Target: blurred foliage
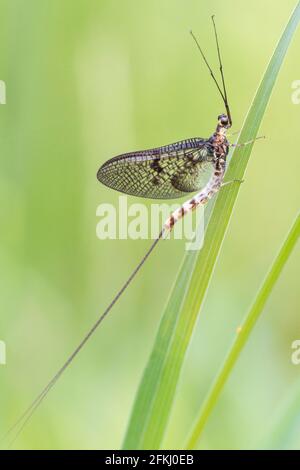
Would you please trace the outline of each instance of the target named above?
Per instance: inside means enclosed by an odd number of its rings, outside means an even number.
[[[7,429],[62,363],[86,330],[106,305],[149,245],[149,241],[135,240],[101,241],[96,238],[96,208],[102,202],[118,203],[118,194],[99,185],[95,176],[99,165],[112,156],[127,151],[159,145],[194,136],[207,136],[213,132],[222,104],[188,34],[190,27],[196,32],[212,62],[216,66],[216,54],[209,17],[214,12],[217,16],[235,131],[239,128],[269,57],[295,3],[291,0],[274,5],[272,0],[245,2],[212,0],[155,0],[151,2],[104,0],[0,0],[0,79],[6,82],[8,104],[0,106],[0,194],[1,202],[0,263],[1,267],[0,300],[0,339],[7,343],[7,366],[0,366],[1,394],[1,434]],[[297,136],[299,128],[300,107],[291,102],[292,82],[299,79],[299,32],[290,48],[261,128],[267,139],[256,144],[201,317],[187,359],[167,439],[170,448],[177,448],[186,436],[195,414],[224,356],[230,341],[297,211],[299,198]],[[121,446],[135,392],[156,332],[161,313],[183,256],[184,244],[172,239],[160,245],[130,289],[85,350],[61,380],[18,440],[19,448],[115,448]],[[298,272],[299,248],[287,266],[258,325],[207,426],[202,442],[204,448],[255,448],[270,430],[271,419],[282,406],[299,378],[300,367],[291,363],[292,341],[300,338]]]

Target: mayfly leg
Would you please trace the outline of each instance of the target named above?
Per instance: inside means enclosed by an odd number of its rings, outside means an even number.
[[[239,131],[235,131],[233,132],[227,133],[227,137],[229,137],[240,134],[241,130],[237,130]]]
[[[265,139],[267,137],[263,136],[259,136],[254,139],[252,139],[248,141],[241,143],[234,144],[234,143],[229,145],[232,147],[242,147],[250,144],[256,141],[257,140],[261,139]]]
[[[240,184],[244,182],[244,180],[242,179],[232,179],[232,180],[224,182],[221,184],[221,188],[225,187],[226,186],[230,185],[234,183],[238,183]]]

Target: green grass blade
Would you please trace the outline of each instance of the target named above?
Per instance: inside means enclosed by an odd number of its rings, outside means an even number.
[[[283,245],[262,285],[250,310],[245,319],[240,332],[236,338],[212,387],[204,403],[198,419],[189,439],[187,447],[189,449],[195,448],[209,416],[217,401],[229,375],[230,374],[258,319],[261,314],[270,294],[292,251],[295,246],[300,234],[300,216],[298,215]]]
[[[218,195],[207,227],[204,247],[198,254],[192,275],[183,277],[184,273],[180,274],[170,297],[176,296],[177,290],[181,282],[186,282],[185,287],[181,287],[182,301],[178,298],[176,305],[168,305],[161,323],[156,341],[149,361],[144,373],[134,405],[124,443],[124,449],[156,449],[162,447],[162,441],[174,399],[178,381],[187,348],[191,340],[192,333],[211,278],[239,190],[239,184],[231,184],[222,189]],[[244,142],[255,138],[261,122],[277,76],[291,40],[300,19],[300,2],[299,2],[283,33],[271,59],[247,116],[240,135],[239,142]],[[226,180],[243,179],[252,148],[252,144],[236,149],[226,174]],[[166,331],[163,349],[161,344],[162,330],[168,324],[173,326]],[[187,269],[187,258],[182,269]],[[164,319],[172,316],[172,321]],[[189,258],[190,254],[185,257]]]

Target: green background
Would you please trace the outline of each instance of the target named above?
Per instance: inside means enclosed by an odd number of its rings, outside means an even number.
[[[118,204],[118,194],[99,184],[96,179],[96,170],[108,158],[123,152],[160,145],[194,136],[207,137],[212,133],[223,106],[189,34],[191,27],[199,38],[212,64],[217,66],[210,14],[216,14],[235,131],[240,128],[264,69],[295,4],[295,0],[271,1],[136,0],[0,0],[0,79],[6,82],[8,104],[0,106],[1,167],[0,172],[0,267],[0,337],[7,345],[7,366],[0,366],[0,434],[4,433],[52,376],[111,299],[149,246],[149,240],[99,240],[96,236],[96,208],[102,202]],[[292,83],[299,78],[299,31],[290,48],[261,127],[267,139],[256,144],[206,300],[187,358],[165,442],[165,448],[181,448],[196,414],[243,317],[298,210],[299,190],[299,132],[300,106],[292,103]],[[55,387],[17,441],[15,447],[40,449],[120,448],[136,390],[153,342],[163,308],[184,254],[184,242],[172,240],[160,244],[138,277],[95,336]],[[300,448],[300,367],[291,363],[292,342],[300,338],[298,249],[291,258],[206,428],[200,446],[207,449],[276,447]],[[289,418],[285,411],[290,402],[293,412]],[[128,203],[138,202],[137,198],[129,197]]]

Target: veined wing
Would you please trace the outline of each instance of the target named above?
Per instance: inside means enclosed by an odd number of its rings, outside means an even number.
[[[213,151],[210,144],[206,139],[196,138],[192,138],[162,147],[146,150],[133,152],[120,155],[109,160],[100,167],[97,174],[98,180],[107,186],[124,193],[141,197],[158,199],[179,198],[187,193],[200,190],[207,182],[213,170]]]

